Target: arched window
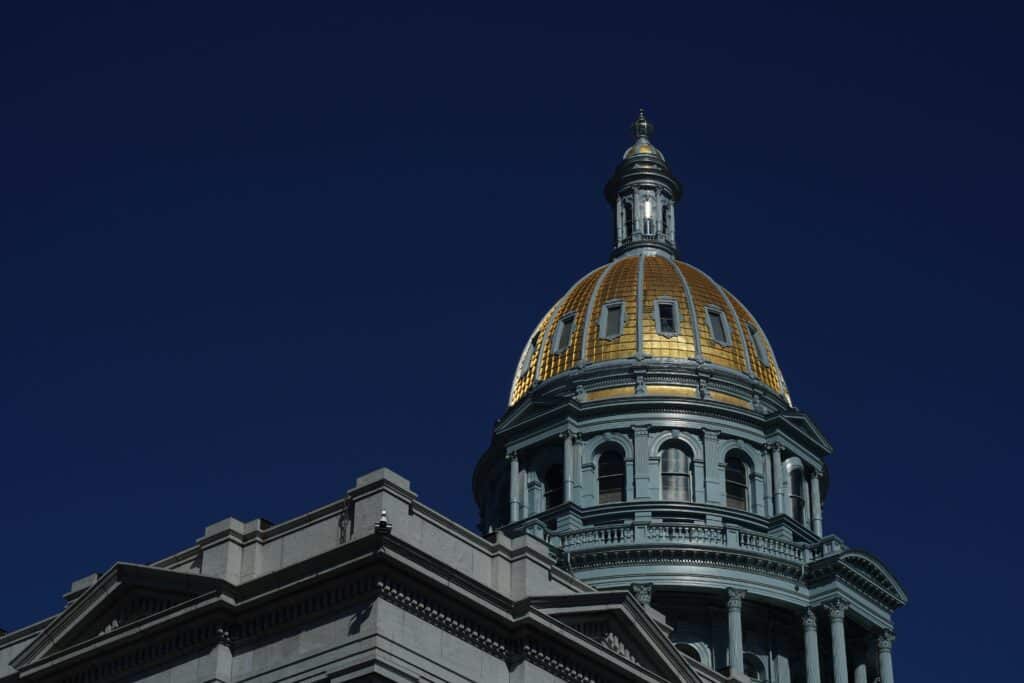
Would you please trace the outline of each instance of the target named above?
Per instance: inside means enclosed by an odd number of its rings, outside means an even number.
[[[697,650],[695,647],[687,643],[676,643],[675,648],[681,653],[697,662],[701,662],[701,659]]]
[[[627,237],[634,231],[634,216],[632,199],[623,199],[623,224],[625,229],[625,233]]]
[[[741,457],[735,450],[727,455],[725,460],[726,480],[725,484],[726,492],[726,506],[733,509],[748,510],[747,481],[747,469]]]
[[[662,481],[662,500],[691,501],[691,481],[692,453],[687,445],[678,441],[671,441],[660,448]]]
[[[791,509],[793,518],[802,523],[804,522],[805,507],[804,490],[804,480],[802,468],[794,468],[790,473],[790,493]]]
[[[621,452],[615,449],[608,449],[601,454],[598,463],[598,485],[599,493],[598,500],[599,504],[621,502],[625,500],[625,475],[624,458]]]
[[[767,681],[765,669],[762,663],[758,657],[749,653],[744,655],[743,662],[744,673],[750,681]]]
[[[564,501],[564,471],[562,465],[552,465],[547,470],[543,479],[544,489],[545,509],[550,509]]]

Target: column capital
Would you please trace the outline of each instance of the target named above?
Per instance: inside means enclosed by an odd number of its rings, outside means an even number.
[[[737,610],[741,609],[743,600],[747,591],[733,588],[727,588],[727,606],[729,610]]]
[[[776,441],[766,443],[766,447],[774,454],[780,454],[783,448],[781,444]]]
[[[508,450],[505,455],[505,460],[509,462],[514,461],[512,460],[518,461],[519,455],[519,450]]]
[[[845,617],[845,613],[851,604],[846,601],[839,598],[829,602],[824,605],[828,611],[830,621],[835,622],[842,621]]]
[[[705,439],[712,440],[717,439],[721,432],[720,430],[711,429],[707,428],[702,428],[701,431]]]
[[[805,631],[816,630],[817,626],[817,617],[812,608],[808,608],[801,614],[801,622]]]
[[[894,631],[887,629],[876,635],[876,646],[880,652],[891,652],[895,636]]]

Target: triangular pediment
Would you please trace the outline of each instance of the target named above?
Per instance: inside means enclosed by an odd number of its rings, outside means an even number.
[[[14,663],[17,667],[25,667],[50,655],[72,649],[81,643],[90,642],[154,615],[170,610],[193,598],[220,590],[224,584],[220,579],[139,565],[118,563],[110,569],[48,625]]]
[[[791,411],[779,414],[777,419],[781,420],[786,426],[796,431],[802,436],[812,442],[824,454],[831,453],[833,449],[831,444],[822,432],[810,417],[803,413],[798,411]]]
[[[541,611],[643,669],[672,680],[693,681],[697,680],[691,663],[674,649],[665,647],[664,629],[637,603],[624,592],[601,592],[547,598],[536,602]]]

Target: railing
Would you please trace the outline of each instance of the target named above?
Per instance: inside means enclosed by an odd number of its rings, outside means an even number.
[[[588,528],[551,534],[548,540],[567,551],[574,552],[629,546],[658,545],[678,546],[709,546],[735,549],[741,551],[773,557],[797,563],[812,561],[843,550],[845,546],[838,538],[831,536],[814,543],[795,542],[761,533],[738,529],[734,527],[716,527],[697,524],[639,523]]]

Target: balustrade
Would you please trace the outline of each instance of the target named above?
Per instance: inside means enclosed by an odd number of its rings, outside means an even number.
[[[843,549],[842,542],[832,536],[814,544],[806,544],[779,538],[762,533],[708,526],[699,524],[641,523],[586,528],[567,532],[551,534],[551,542],[570,552],[605,547],[655,545],[684,545],[733,547],[739,550],[799,562],[814,560]]]

